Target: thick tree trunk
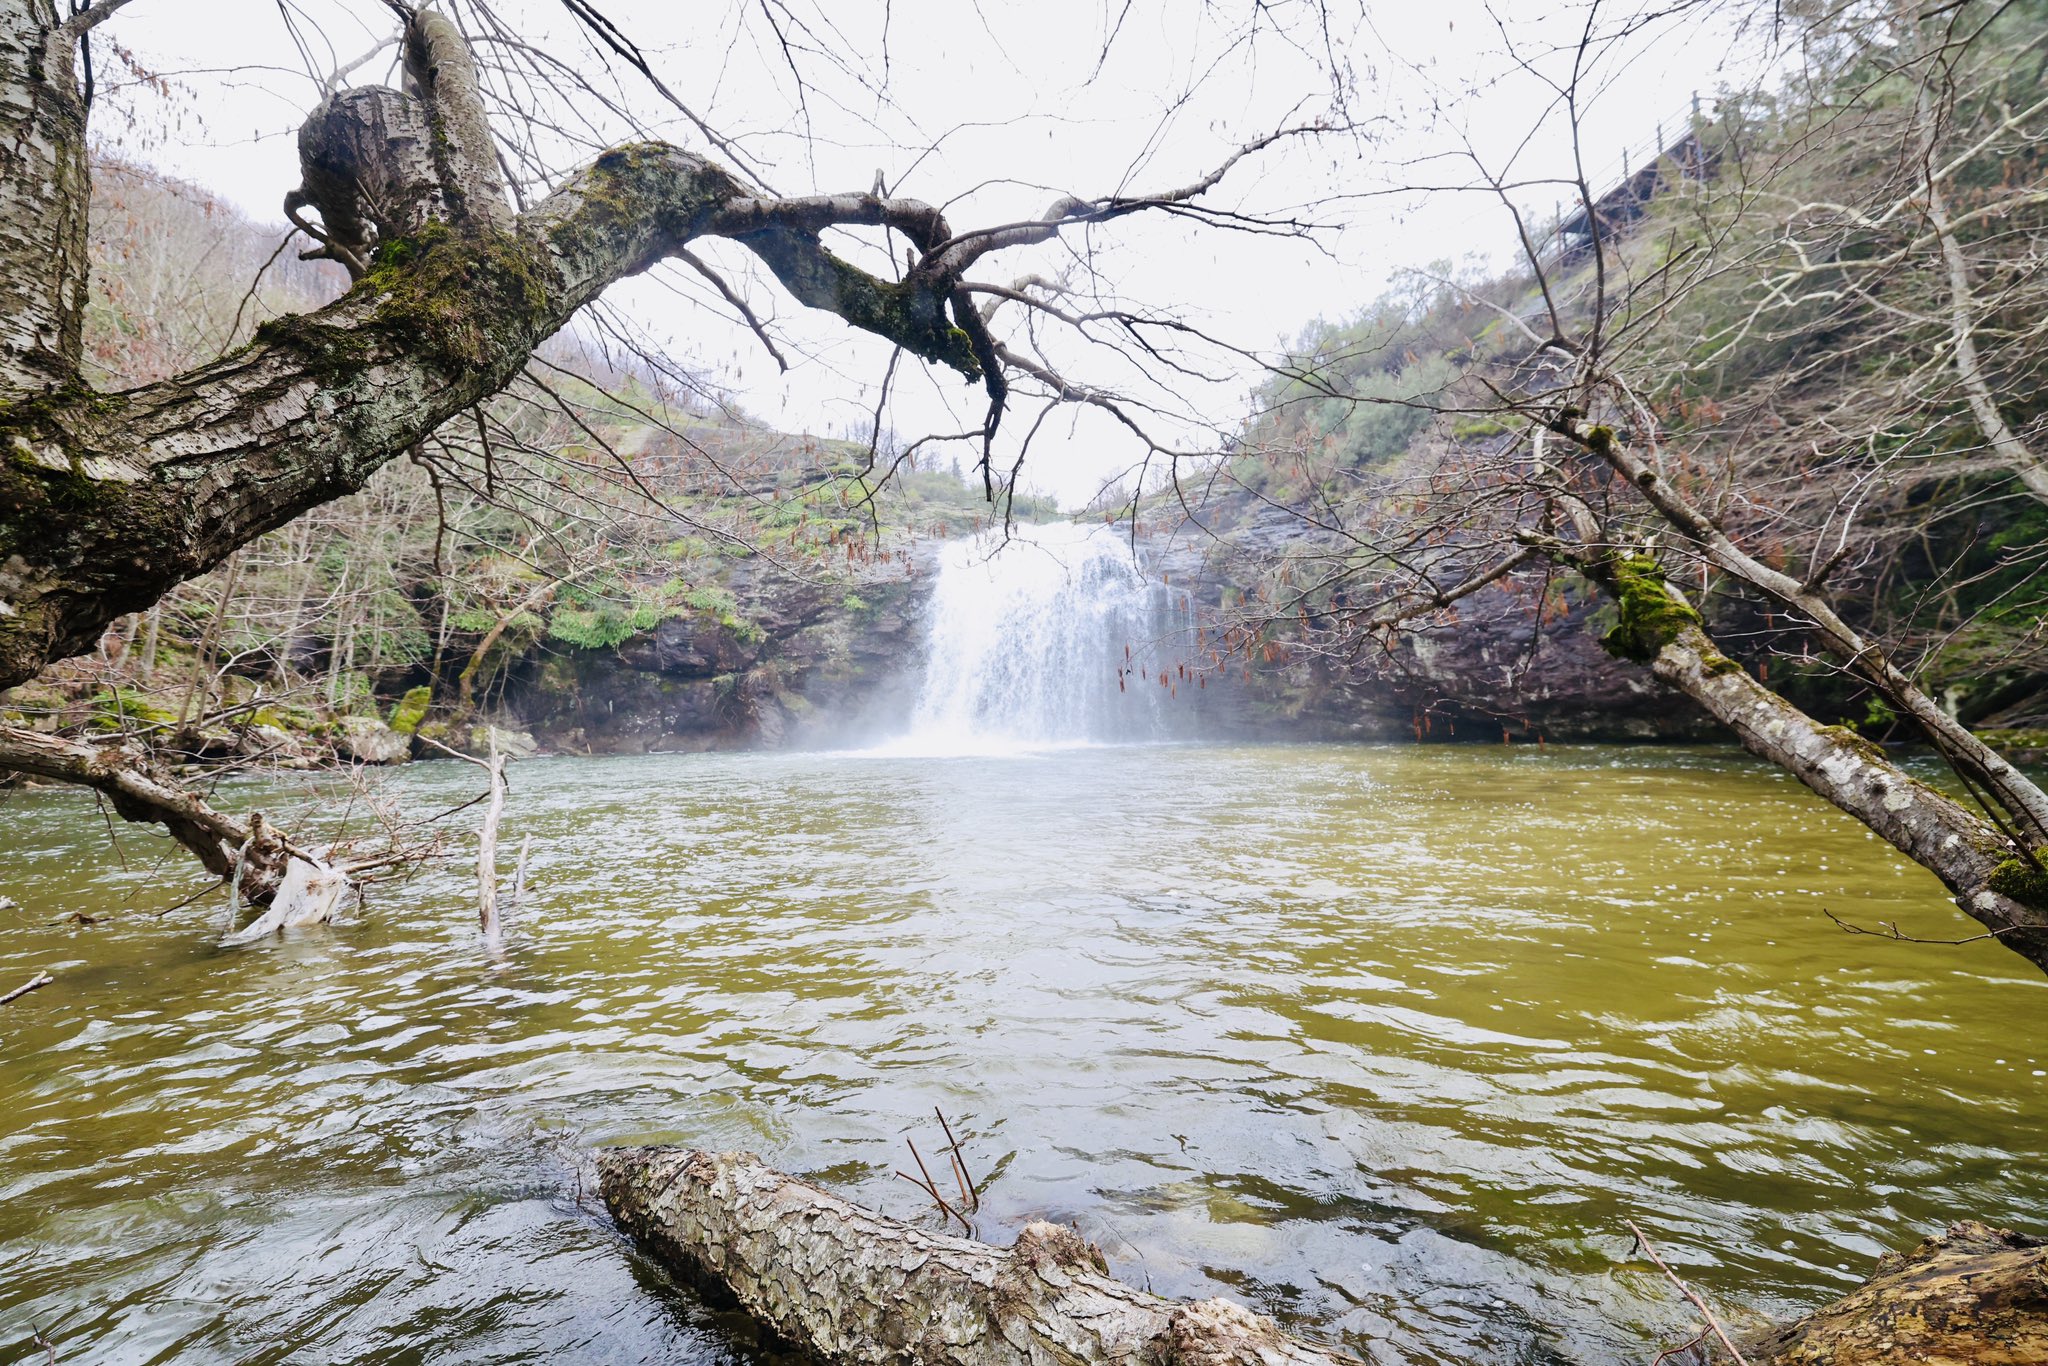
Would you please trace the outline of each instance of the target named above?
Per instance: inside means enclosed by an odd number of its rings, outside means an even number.
[[[1271,1321],[1225,1299],[1182,1304],[1141,1292],[1109,1277],[1097,1253],[1069,1228],[1042,1222],[1028,1225],[1009,1250],[962,1238],[932,1234],[852,1205],[822,1189],[775,1171],[751,1155],[655,1147],[603,1149],[596,1156],[605,1201],[622,1227],[667,1266],[731,1298],[777,1337],[831,1366],[1334,1366],[1351,1360],[1331,1349],[1286,1335]]]
[[[78,47],[73,27],[62,21],[54,0],[0,0],[0,265],[0,394],[73,385],[82,352],[82,324],[88,275],[86,254],[88,186],[85,101],[74,72]]]
[[[1271,1321],[1224,1299],[1182,1304],[1141,1292],[1108,1277],[1098,1254],[1068,1227],[1030,1224],[1008,1251],[965,1238],[935,1235],[862,1209],[742,1154],[638,1146],[599,1150],[596,1157],[604,1200],[623,1229],[668,1268],[738,1306],[783,1342],[830,1366],[1337,1366],[1349,1357],[1284,1333]],[[1744,1345],[1751,1366],[2041,1366],[2048,1361],[2048,1243],[1965,1221],[1907,1253],[1882,1257],[1866,1284],[1838,1301]]]
[[[913,211],[866,196],[767,202],[747,196],[725,171],[683,150],[651,143],[607,153],[506,230],[441,228],[380,248],[380,261],[347,295],[320,312],[265,324],[252,344],[199,371],[117,395],[74,392],[0,406],[0,688],[28,680],[47,662],[91,649],[108,621],[149,606],[175,585],[218,564],[237,547],[315,506],[359,489],[373,472],[454,416],[503,389],[537,345],[617,278],[645,270],[700,235],[729,235],[754,247],[798,297],[975,377],[982,372],[964,333],[949,324],[931,281],[879,281],[830,255],[810,222],[883,223]],[[29,265],[0,256],[0,274]]]
[[[2048,1243],[1974,1222],[1962,1222],[1905,1254],[1886,1255],[1863,1286],[1835,1303],[1750,1343],[1745,1353],[1755,1366],[2038,1366],[2048,1362]]]

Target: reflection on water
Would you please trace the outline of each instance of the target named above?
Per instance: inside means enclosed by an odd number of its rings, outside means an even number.
[[[1960,1214],[2038,1227],[2048,1196],[2039,1122],[2048,1088],[2048,985],[1990,945],[1938,949],[1842,935],[1820,908],[1946,937],[1968,930],[1932,881],[1785,779],[1726,752],[1586,749],[1156,747],[947,762],[801,754],[538,761],[516,767],[506,838],[534,837],[531,886],[502,963],[482,952],[459,866],[379,891],[358,923],[237,952],[209,948],[210,902],[152,915],[195,885],[183,864],[131,830],[118,867],[92,804],[61,792],[9,796],[0,841],[0,989],[50,967],[58,983],[0,1010],[0,1355],[26,1361],[32,1323],[72,1362],[694,1361],[731,1355],[721,1328],[632,1257],[578,1197],[581,1145],[647,1137],[753,1150],[902,1216],[927,1217],[892,1169],[941,1104],[990,1182],[981,1228],[996,1241],[1036,1214],[1077,1221],[1125,1278],[1174,1296],[1227,1291],[1381,1361],[1632,1361],[1686,1318],[1630,1255],[1626,1217],[1723,1300],[1778,1313],[1837,1294],[1880,1251]],[[391,788],[419,812],[467,791],[473,771],[445,763],[402,771]]]

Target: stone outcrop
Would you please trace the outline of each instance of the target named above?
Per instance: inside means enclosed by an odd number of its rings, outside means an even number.
[[[547,641],[518,666],[505,698],[508,716],[547,748],[572,753],[633,753],[831,744],[900,728],[917,693],[924,642],[924,608],[934,581],[928,544],[897,576],[848,586],[803,582],[748,561],[735,566],[727,583],[734,608],[679,614],[612,650],[573,650]],[[1182,700],[1189,734],[1264,740],[1601,741],[1707,739],[1717,735],[1712,722],[1640,668],[1610,658],[1598,645],[1598,605],[1584,602],[1543,619],[1507,591],[1491,589],[1461,603],[1457,621],[1402,636],[1391,651],[1374,646],[1349,659],[1283,650],[1279,657],[1225,670]],[[1201,617],[1240,586],[1241,566],[1207,555],[1184,537],[1154,537],[1146,548],[1150,567]]]
[[[732,610],[700,610],[672,617],[612,650],[554,650],[523,662],[507,695],[508,710],[547,748],[573,753],[632,753],[831,743],[887,721],[914,694],[922,644],[921,608],[931,579],[914,565],[901,576],[857,584],[810,583],[742,568],[729,580]]]
[[[1641,668],[1612,658],[1598,643],[1605,626],[1599,601],[1581,598],[1545,609],[1497,585],[1459,602],[1451,618],[1397,633],[1388,644],[1364,642],[1350,655],[1306,652],[1282,635],[1275,658],[1229,669],[1202,690],[1195,708],[1201,727],[1210,732],[1258,739],[1488,741],[1662,741],[1709,739],[1721,736],[1713,721]],[[1270,511],[1233,529],[1227,550],[1187,527],[1151,538],[1151,563],[1206,616],[1259,580],[1263,560],[1277,558],[1301,532],[1297,521]]]
[[[337,721],[334,743],[339,754],[344,758],[360,764],[381,765],[405,762],[412,754],[412,737],[394,730],[379,718],[365,716],[346,716]]]

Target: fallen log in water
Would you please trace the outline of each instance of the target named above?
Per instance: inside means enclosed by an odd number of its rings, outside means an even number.
[[[1029,1224],[1010,1249],[925,1231],[861,1208],[746,1155],[643,1146],[600,1150],[596,1157],[604,1199],[622,1228],[671,1269],[727,1293],[753,1318],[791,1345],[835,1366],[879,1366],[900,1363],[972,1366],[1356,1366],[1348,1356],[1283,1333],[1272,1321],[1223,1298],[1191,1303],[1163,1299],[1111,1279],[1097,1252],[1071,1229],[1045,1222]]]
[[[1342,1353],[1284,1334],[1272,1321],[1224,1299],[1176,1303],[1110,1279],[1098,1253],[1068,1227],[1031,1223],[1008,1251],[965,1238],[937,1235],[868,1211],[742,1154],[638,1146],[598,1151],[602,1195],[621,1227],[668,1267],[726,1296],[785,1342],[833,1366],[1353,1366]],[[1910,1251],[1881,1258],[1869,1281],[1840,1300],[1750,1341],[1744,1354],[1749,1366],[2048,1366],[2048,1242],[1965,1221]]]
[[[2048,1243],[1971,1221],[1954,1224],[1941,1236],[1928,1238],[1910,1252],[1886,1254],[1863,1285],[1841,1299],[1752,1342],[1745,1354],[1754,1366],[2043,1366],[2048,1362]]]

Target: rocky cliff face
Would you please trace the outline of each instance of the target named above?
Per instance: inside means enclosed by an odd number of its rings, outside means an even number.
[[[729,581],[734,610],[674,617],[612,651],[551,650],[522,661],[505,696],[510,719],[550,749],[573,753],[619,753],[842,744],[892,732],[904,722],[921,682],[926,606],[935,573],[930,544],[886,577],[857,585],[806,583],[752,560],[738,565]],[[1200,689],[1176,689],[1183,734],[1246,739],[1552,741],[1697,739],[1713,735],[1712,725],[1638,668],[1613,660],[1599,648],[1597,609],[1584,603],[1544,619],[1507,592],[1489,591],[1462,604],[1458,621],[1344,658],[1281,646],[1274,659],[1230,666]],[[1156,537],[1146,549],[1150,571],[1163,577],[1197,622],[1242,584],[1230,563],[1205,555],[1184,538]]]
[[[744,568],[729,582],[735,605],[731,612],[704,611],[667,620],[611,651],[560,650],[523,662],[506,695],[507,711],[547,748],[573,753],[631,753],[837,743],[881,725],[889,702],[917,670],[921,638],[921,604],[930,584],[920,557],[895,577],[847,585],[804,582],[789,576]]]
[[[1347,654],[1309,651],[1280,631],[1272,657],[1234,667],[1201,691],[1194,706],[1202,728],[1212,733],[1258,739],[1539,741],[1668,741],[1712,738],[1718,728],[1686,700],[1657,682],[1647,670],[1612,658],[1598,644],[1606,623],[1596,602],[1551,603],[1547,611],[1504,589],[1490,588],[1459,603],[1454,620],[1366,644]],[[1227,553],[1183,529],[1153,537],[1149,565],[1191,596],[1198,618],[1220,614],[1217,605],[1241,595],[1258,580],[1260,560],[1300,533],[1297,521],[1275,512],[1235,527]]]
[[[1199,713],[1218,731],[1264,739],[1541,741],[1673,741],[1711,738],[1718,732],[1713,722],[1651,677],[1648,671],[1616,661],[1602,652],[1585,608],[1539,626],[1524,604],[1491,590],[1469,599],[1457,625],[1396,637],[1390,649],[1373,643],[1352,657],[1290,653],[1204,692]]]

